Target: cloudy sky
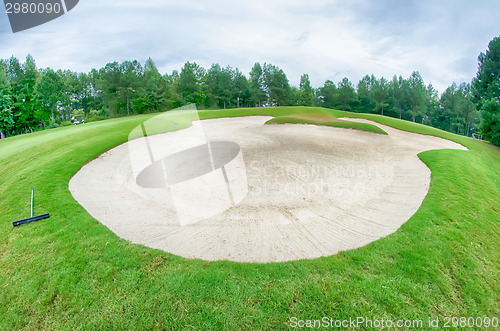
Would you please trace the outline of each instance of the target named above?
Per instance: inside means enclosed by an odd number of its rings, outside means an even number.
[[[441,92],[453,82],[469,82],[476,73],[478,53],[486,50],[489,41],[500,34],[500,0],[457,1],[445,0],[355,0],[347,1],[325,0],[182,0],[82,0],[73,10],[58,19],[30,30],[13,34],[4,10],[0,14],[0,58],[8,58],[13,55],[23,60],[29,52],[35,59],[39,68],[47,67],[85,71],[104,66],[107,62],[138,59],[142,64],[150,56],[163,74],[179,68],[187,61],[194,61],[207,68],[213,63],[237,67],[247,75],[255,61],[275,64],[284,69],[292,85],[297,86],[302,73],[308,73],[314,86],[319,88],[328,78],[336,82],[345,76],[356,84],[365,73],[390,78],[395,74],[407,77],[417,69],[427,83],[431,82]]]

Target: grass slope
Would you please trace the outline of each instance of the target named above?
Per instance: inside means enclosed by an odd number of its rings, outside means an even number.
[[[266,122],[266,124],[308,124],[342,128],[359,130],[388,135],[386,132],[377,126],[371,124],[354,122],[337,119],[337,117],[333,113],[326,110],[308,111],[300,111],[302,112],[286,115],[278,116]]]
[[[0,329],[136,329],[153,328],[176,329],[254,329],[287,328],[290,318],[319,319],[325,316],[338,319],[361,316],[373,319],[423,319],[440,317],[442,326],[444,316],[499,317],[500,305],[500,226],[500,151],[490,144],[419,125],[389,118],[329,111],[333,117],[347,116],[364,117],[405,130],[444,137],[465,145],[470,151],[447,150],[423,152],[419,157],[433,170],[430,191],[417,213],[394,234],[358,249],[323,258],[282,263],[252,264],[190,260],[130,243],[118,237],[88,214],[72,197],[68,189],[68,181],[85,163],[107,150],[126,141],[130,130],[154,115],[137,116],[51,130],[0,140]],[[200,112],[202,118],[260,115],[284,116],[325,110],[309,108],[289,107]],[[36,190],[36,213],[51,212],[50,219],[16,228],[12,228],[11,221],[28,216],[30,187]],[[180,121],[176,129],[190,124]]]

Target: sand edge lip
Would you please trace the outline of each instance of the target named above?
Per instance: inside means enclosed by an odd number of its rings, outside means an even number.
[[[338,119],[347,121],[363,123],[372,124],[377,126],[381,128],[387,132],[386,129],[389,129],[389,131],[396,130],[392,133],[399,131],[406,132],[390,126],[379,123],[378,122],[362,118],[344,117],[339,117]],[[411,132],[407,132],[413,135],[432,137],[436,139],[440,139],[447,142],[452,143],[450,149],[455,149],[468,151],[469,149],[461,143],[455,142],[448,139],[435,136],[428,134],[419,133]],[[432,148],[435,149],[440,149],[440,148]],[[442,149],[446,148],[441,148]],[[430,150],[432,149],[427,149]]]
[[[68,184],[71,194],[93,217],[124,239],[188,258],[208,260],[228,260],[242,262],[275,262],[322,257],[362,246],[394,232],[417,211],[428,191],[431,171],[416,156],[426,150],[447,148],[466,149],[462,146],[441,138],[404,132],[366,119],[361,121],[380,126],[389,136],[338,128],[286,124],[278,126],[262,125],[270,118],[264,115],[203,120],[203,126],[208,139],[233,141],[242,147],[249,192],[242,202],[217,215],[192,224],[181,224],[171,203],[158,198],[159,193],[137,189],[129,160],[128,142],[117,146],[84,165]],[[319,187],[314,172],[321,168],[330,169],[332,173],[321,179],[327,182],[329,190],[311,192],[299,187],[289,195],[277,194],[274,189],[297,182],[297,173],[288,174],[278,170],[290,166],[303,171],[308,187]],[[157,136],[187,136],[193,126]],[[259,195],[254,194],[256,188],[260,188]]]

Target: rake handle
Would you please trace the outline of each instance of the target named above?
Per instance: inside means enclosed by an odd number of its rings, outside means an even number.
[[[31,192],[31,217],[33,217],[34,211],[34,190],[32,187]]]

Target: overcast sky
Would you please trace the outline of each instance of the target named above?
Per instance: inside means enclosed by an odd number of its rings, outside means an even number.
[[[415,70],[419,70],[427,85],[430,81],[441,92],[453,82],[470,82],[477,70],[477,56],[486,49],[489,41],[500,34],[500,0],[457,1],[423,0],[418,1],[396,0],[359,0],[343,1],[321,0],[138,0],[80,0],[79,4],[67,14],[53,21],[30,30],[13,34],[4,11],[0,12],[0,58],[8,58],[14,55],[23,61],[28,53],[34,57],[39,68],[48,67],[86,72],[93,68],[99,68],[110,62],[138,59],[143,65],[148,56],[153,59],[163,74],[179,68],[187,61],[194,61],[207,68],[213,63],[239,68],[246,76],[255,62],[275,64],[284,70],[292,85],[298,86],[301,74],[308,73],[314,87],[322,86],[327,78],[337,82],[345,76],[356,84],[365,73],[390,78],[395,74],[407,77]]]

